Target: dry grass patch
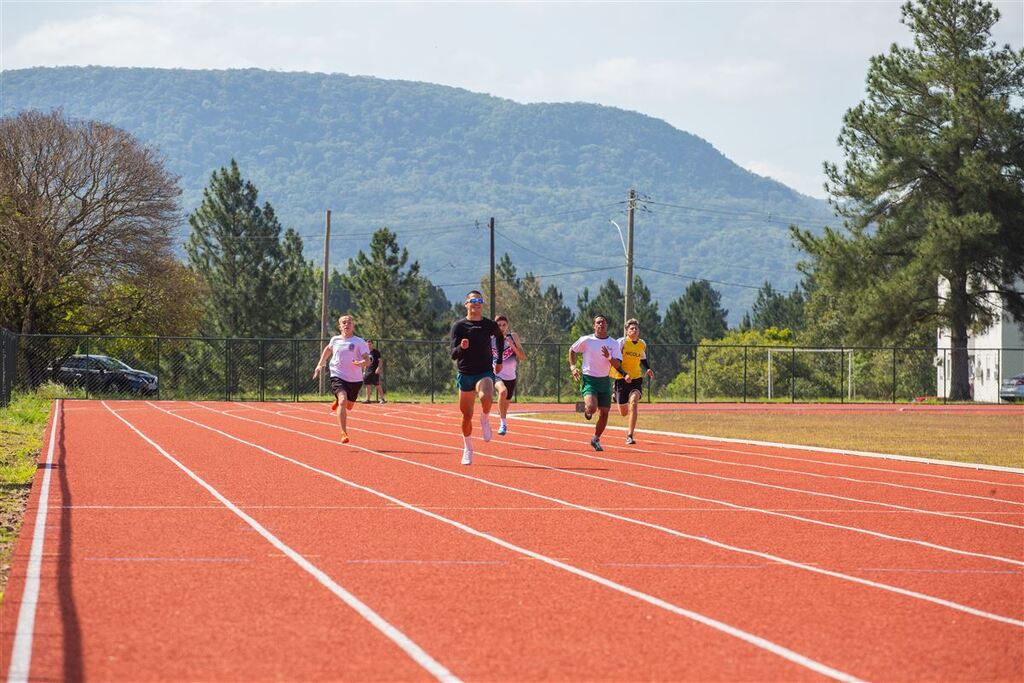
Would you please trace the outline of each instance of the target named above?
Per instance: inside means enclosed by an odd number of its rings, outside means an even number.
[[[673,432],[905,455],[962,462],[1024,468],[1024,415],[1007,413],[989,414],[926,413],[922,412],[888,413],[827,412],[823,413],[763,412],[737,413],[645,412],[641,405],[637,428],[638,436],[646,429]],[[584,423],[582,416],[571,414],[542,415],[554,420]],[[609,426],[627,426],[627,419],[618,415],[614,408],[609,420]]]

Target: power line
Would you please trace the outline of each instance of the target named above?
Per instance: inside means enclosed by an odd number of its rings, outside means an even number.
[[[551,258],[529,248],[511,239],[504,233],[496,229],[495,230],[496,234],[501,236],[510,243],[519,248],[552,263],[573,268],[582,267],[582,264],[574,263],[568,263]]]
[[[797,217],[778,215],[773,212],[752,212],[734,211],[682,205],[660,202],[649,199],[638,199],[647,204],[690,211],[740,217],[751,219],[764,220],[770,223],[777,220],[781,221],[797,223],[806,222],[817,222],[823,220],[819,218]]]
[[[538,278],[547,278],[577,274],[619,269],[623,266],[615,266],[592,268],[556,273],[547,273],[543,274],[527,273],[526,275]],[[447,287],[467,285],[479,284],[479,279],[474,281],[438,284],[434,286],[438,287]]]
[[[658,273],[675,277],[682,279],[694,281],[704,280],[710,283],[728,286],[759,290],[761,286],[756,286],[752,285],[715,280],[704,277],[686,275],[639,266],[635,266],[636,269]]]

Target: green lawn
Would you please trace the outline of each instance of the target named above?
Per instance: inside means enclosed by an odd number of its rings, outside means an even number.
[[[49,384],[30,394],[15,394],[10,405],[0,410],[0,603],[9,570],[9,561],[20,527],[25,506],[35,471],[47,419],[54,399],[70,396],[64,387],[57,384]]]

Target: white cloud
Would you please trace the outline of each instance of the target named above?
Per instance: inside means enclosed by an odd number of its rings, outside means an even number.
[[[287,70],[328,70],[329,64],[323,56],[334,57],[332,47],[348,43],[344,30],[336,29],[333,35],[318,33],[307,35],[277,29],[289,8],[278,4],[252,6],[233,3],[169,3],[121,4],[108,7],[97,13],[79,18],[47,21],[3,47],[4,68],[74,65],[132,66],[174,68],[241,68],[256,67]],[[260,19],[253,20],[252,12],[260,13]]]

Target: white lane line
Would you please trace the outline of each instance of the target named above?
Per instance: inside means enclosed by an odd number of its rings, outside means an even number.
[[[590,473],[555,467],[534,462],[483,453],[486,457],[519,464],[528,464],[534,467],[556,471],[563,474],[606,482],[621,486],[654,492],[684,499],[717,504],[738,512],[747,512],[789,519],[800,522],[862,534],[889,541],[913,544],[943,552],[1024,566],[1024,560],[965,550],[921,540],[888,534],[873,530],[825,521],[771,509],[744,506],[726,501],[697,496],[674,490],[640,484],[626,480],[616,479]],[[509,441],[504,441],[509,445],[547,452],[557,452],[621,464],[635,464],[674,472],[678,470],[556,449]],[[319,420],[308,419],[286,414],[285,418],[318,424],[327,424]],[[387,437],[417,443],[422,441],[394,435],[382,434]],[[448,433],[421,427],[412,427],[420,431],[448,435]],[[280,413],[254,408],[255,411],[276,415]],[[453,450],[462,450],[458,447],[433,444]],[[870,511],[893,514],[897,510]],[[236,415],[228,415],[240,419],[247,419]],[[948,516],[961,517],[949,512]],[[915,509],[909,510],[915,513],[921,512]],[[933,514],[943,514],[932,510]]]
[[[724,633],[813,671],[840,681],[860,681],[856,677],[824,664],[766,639],[707,616],[676,605],[553,558],[514,544],[451,519],[442,516],[366,486],[345,479],[335,474],[312,466],[205,424],[165,410],[154,404],[150,404],[155,408],[171,416],[203,428],[287,462],[337,481],[345,485],[379,497],[407,509],[456,528],[466,533],[583,578]],[[384,455],[363,447],[347,443],[347,447],[379,456]],[[224,415],[236,419],[247,419],[234,415]],[[216,414],[224,414],[212,409],[207,409]]]
[[[414,565],[453,565],[457,566],[462,565],[476,566],[487,565],[507,565],[508,563],[504,561],[462,560],[440,560],[418,559],[353,559],[345,561],[350,564],[370,564],[401,565],[405,564]]]
[[[311,563],[225,497],[221,493],[191,470],[111,408],[103,401],[104,407],[150,445],[262,536],[271,544],[313,577],[318,582],[343,601],[439,681],[458,683],[459,679],[407,636],[384,619],[368,606],[336,582],[327,574]]]
[[[699,444],[676,441],[648,441],[645,435],[656,435],[679,439],[708,441],[714,443],[735,443],[781,449],[803,451],[809,454],[824,453],[878,458],[940,466],[945,465],[971,469],[1024,474],[1024,469],[971,463],[963,463],[910,456],[847,450],[785,443],[757,441],[674,432],[643,429],[636,432],[643,437],[644,443],[663,445],[692,447],[716,453],[728,453],[843,468],[855,469],[907,476],[947,480],[960,483],[966,482],[980,484],[1024,488],[1024,483],[978,479],[962,476],[957,477],[926,472],[903,470],[824,460],[811,457],[796,457],[758,451],[741,450],[736,448],[705,446]],[[508,418],[528,422],[542,424],[549,427],[562,426],[567,428],[563,433],[577,432],[581,428],[588,428],[587,424],[525,416],[544,414],[526,411],[522,413],[509,413]],[[439,417],[451,418],[452,414],[417,409],[416,412],[425,413]],[[608,425],[606,430],[628,431],[627,428]],[[394,416],[399,414],[391,410],[387,415]]]
[[[86,561],[111,562],[157,562],[208,563],[248,563],[254,561],[250,558],[235,558],[185,557],[86,557],[82,559]]]
[[[62,400],[55,401],[44,472],[39,495],[37,514],[33,531],[33,537],[26,574],[25,585],[20,606],[10,664],[8,671],[8,682],[13,683],[23,683],[28,681],[31,662],[35,619],[39,599],[44,541],[48,510],[48,500],[56,439],[56,430],[61,414]]]
[[[799,488],[790,487],[751,480],[652,464],[644,462],[595,455],[586,453],[555,448],[548,448],[504,438],[501,443],[540,451],[562,453],[588,459],[669,472],[690,476],[730,482],[806,495],[890,508],[922,514],[961,519],[989,525],[1020,529],[1024,529],[1024,525],[1013,524],[959,514],[948,513],[840,495]],[[449,435],[450,433],[418,426],[410,426],[410,428],[433,433]],[[541,436],[550,440],[577,443],[567,439]],[[253,410],[275,414],[279,413],[254,407]],[[424,422],[415,418],[403,418],[412,422]],[[356,424],[360,423],[361,418],[353,418]],[[382,436],[393,436],[387,433]],[[710,502],[713,499],[702,499]],[[312,411],[301,411],[308,413]]]
[[[175,509],[224,511],[223,505],[198,505],[194,506],[178,505],[102,505],[74,504],[72,505],[50,505],[51,509],[88,510],[166,510]],[[599,509],[627,511],[653,511],[705,513],[709,512],[732,513],[749,511],[741,508],[703,507],[684,506],[666,507],[634,506],[610,506]],[[337,510],[363,510],[384,511],[399,508],[388,505],[366,506],[297,505],[240,505],[245,510],[268,509]],[[835,513],[873,515],[898,515],[906,513],[900,510],[877,510],[830,508],[764,508],[763,510],[774,512]],[[452,506],[420,505],[432,509],[469,509],[483,511],[493,510],[538,511],[566,511],[561,507],[551,506],[539,507],[465,506]],[[1005,511],[1001,512],[981,511],[944,511],[953,514],[957,512],[1003,516],[1019,517],[1021,513]]]
[[[785,475],[795,475],[852,482],[869,486],[884,486],[917,491],[931,494],[981,500],[990,503],[1010,505],[1020,508],[1016,514],[1024,515],[1024,503],[970,494],[966,494],[886,482],[882,482],[832,475],[758,465],[724,461],[712,458],[704,458],[696,456],[640,448],[628,448],[628,453],[649,453],[671,458],[693,460],[720,465],[750,468],[769,471]],[[722,477],[728,480],[771,487],[778,486],[744,479],[734,478],[666,467],[665,469],[681,472],[694,476]],[[568,439],[546,433],[531,433],[525,435],[559,442],[579,444],[579,440]],[[404,420],[418,423],[437,424],[413,417],[403,416]],[[811,492],[804,489],[790,489],[782,486],[787,490],[810,493],[814,495],[834,495],[821,492]],[[614,460],[622,463],[639,464],[626,460]],[[560,430],[545,430],[561,434]],[[853,501],[864,502],[859,499],[848,498]],[[515,443],[510,441],[502,441],[506,443]]]
[[[670,446],[676,448],[688,448],[693,446],[685,444],[675,444],[645,439],[642,446],[628,448],[629,452],[651,453],[671,458],[711,463],[716,465],[759,470],[788,475],[797,475],[813,478],[834,480],[864,485],[870,487],[874,486],[887,487],[920,492],[936,495],[979,500],[994,504],[1010,505],[1020,508],[1024,513],[1024,501],[1006,500],[990,496],[978,495],[879,480],[868,480],[834,474],[825,473],[731,461],[682,453],[675,453],[645,448],[647,444]],[[563,430],[547,429],[539,435],[545,438],[556,438],[550,433],[563,434]],[[558,438],[558,440],[570,442],[574,440]],[[802,464],[811,464],[808,460],[802,460]],[[539,436],[535,432],[530,436]]]
[[[731,545],[703,536],[698,536],[645,521],[623,516],[530,491],[494,482],[484,479],[354,445],[350,443],[345,446],[385,458],[485,484],[494,487],[557,503],[580,510],[656,530],[674,536],[713,546],[720,549],[756,557],[780,564],[912,598],[935,604],[982,618],[1024,628],[1024,621],[986,611],[926,594],[799,562],[763,552]],[[242,420],[296,434],[335,445],[339,445],[336,441],[300,431],[235,415],[224,415],[233,419]],[[250,445],[314,471],[321,471],[310,466],[246,441],[217,429],[179,416],[174,416],[233,439]],[[432,444],[447,449],[461,451],[461,447]],[[485,455],[492,458],[517,462],[513,459],[491,455]],[[420,443],[415,440],[388,435],[388,437]],[[205,409],[216,414],[224,414],[210,408]],[[551,467],[536,465],[545,469],[558,470]],[[479,450],[475,454],[484,455]]]
[[[637,433],[713,442],[731,443],[781,449],[855,456],[941,466],[1008,473],[1024,475],[1024,469],[1002,466],[942,460],[901,455],[773,442],[662,431],[645,429]],[[514,416],[516,420],[535,422],[549,425],[554,424],[583,427],[587,426],[570,422],[546,420],[510,414],[510,418]],[[769,457],[785,457],[763,453],[711,448],[724,451]],[[967,479],[981,483],[1023,487],[1024,484]],[[943,476],[914,472],[898,472],[904,474],[924,476]],[[825,464],[849,467],[864,467],[862,466],[826,462]],[[786,458],[806,462],[820,462],[820,461],[797,458]],[[626,430],[622,427],[612,426],[607,429]],[[948,477],[957,481],[964,481],[964,479]],[[881,471],[892,472],[883,468],[876,468]]]

